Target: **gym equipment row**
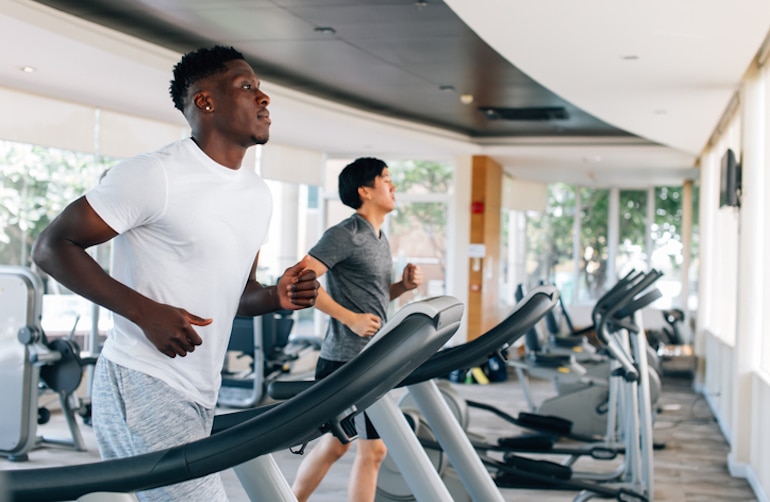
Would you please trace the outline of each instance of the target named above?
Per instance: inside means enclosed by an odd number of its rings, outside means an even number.
[[[596,329],[601,310],[637,273],[632,271],[620,280],[596,302],[591,314],[592,325],[576,331],[562,305],[562,318],[566,323],[569,331],[564,335],[553,311],[546,315],[546,324],[549,335],[547,343],[541,343],[539,334],[534,327],[525,337],[526,357],[512,360],[508,363],[515,368],[530,411],[542,415],[564,417],[572,422],[571,432],[581,435],[606,435],[611,358],[597,337]],[[557,395],[537,404],[533,398],[528,384],[530,375],[553,382]],[[655,351],[648,348],[649,376],[652,405],[656,403],[660,395],[661,381]],[[516,293],[518,299],[523,293],[520,285]]]
[[[650,406],[638,406],[645,398],[649,399],[647,379],[640,376],[646,364],[638,341],[638,327],[630,318],[636,317],[639,310],[661,296],[658,290],[646,291],[659,276],[656,271],[624,281],[599,306],[596,326],[612,357],[618,360],[612,378],[618,382],[617,394],[613,393],[613,405],[622,420],[613,422],[613,437],[607,441],[623,446],[605,447],[603,443],[588,444],[580,450],[553,448],[552,438],[569,434],[569,422],[557,417],[545,417],[540,421],[529,415],[523,420],[499,414],[519,426],[529,427],[551,437],[546,442],[548,447],[526,447],[524,451],[561,454],[570,452],[570,460],[565,464],[533,459],[521,456],[521,449],[511,448],[507,437],[495,444],[487,444],[473,438],[472,445],[500,488],[526,488],[559,489],[576,491],[575,500],[587,500],[594,497],[613,498],[620,500],[652,500],[652,459]],[[409,417],[423,447],[431,453],[431,458],[447,485],[452,488],[453,500],[497,500],[482,497],[473,491],[477,485],[468,481],[464,466],[450,458],[451,467],[444,462],[444,451],[449,457],[449,451],[437,437],[453,435],[446,423],[446,412],[432,413],[430,405],[416,399],[411,387],[410,392],[399,405]],[[442,360],[440,352],[407,379],[410,383],[421,373],[427,378],[439,376],[457,367],[466,368],[479,363],[492,352],[506,353],[499,348],[510,346],[535,324],[523,327],[515,322],[518,308],[502,323],[474,341],[456,348],[459,358],[431,375],[422,372],[431,364]],[[619,452],[624,455],[623,465],[611,472],[594,474],[574,472],[570,465],[581,455],[592,451],[607,452],[606,459],[613,459]],[[378,500],[414,500],[399,479],[401,473],[386,460],[378,484]],[[475,438],[468,430],[467,403],[447,386],[442,386],[440,390],[456,420],[469,437]],[[496,349],[474,354],[474,344],[488,343]],[[505,452],[503,462],[486,455],[488,451]],[[547,291],[534,290],[532,294],[546,294],[558,299],[556,290]],[[543,445],[542,437],[530,437],[525,443]],[[516,306],[523,308],[532,303],[532,297],[526,297]],[[463,482],[464,490],[454,481],[458,475]],[[621,341],[633,332],[632,340]],[[462,354],[472,358],[463,362]],[[496,411],[488,405],[487,410]]]

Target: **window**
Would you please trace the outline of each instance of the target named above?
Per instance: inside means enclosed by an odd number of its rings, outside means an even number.
[[[622,277],[632,270],[641,271],[648,269],[647,248],[647,222],[648,190],[621,190],[619,196],[619,238],[615,269],[618,277]]]
[[[683,254],[681,230],[682,214],[682,187],[657,187],[655,191],[654,204],[654,220],[651,226],[652,253],[651,260],[651,266],[665,274],[655,283],[663,295],[657,305],[666,309],[676,307],[681,309],[682,274]]]
[[[580,239],[578,244],[576,294],[575,301],[579,303],[587,303],[591,304],[596,300],[606,291],[609,250],[608,236],[609,232],[609,189],[596,189],[582,187],[578,189],[580,193],[579,233]]]
[[[65,206],[98,182],[99,176],[116,161],[105,159],[98,159],[91,155],[69,151],[4,141],[0,141],[0,187],[3,203],[0,207],[0,263],[12,265],[31,265],[30,251],[36,237]]]
[[[89,154],[12,142],[0,141],[0,187],[3,203],[0,207],[0,264],[31,266],[31,248],[38,235],[64,207],[97,183],[100,177],[117,160],[101,158]],[[64,288],[41,272],[44,287],[43,328],[49,336],[65,335],[74,329],[78,334],[90,331],[93,314],[99,315],[99,331],[103,333],[111,327],[111,316],[105,309],[99,309],[99,314],[90,302]],[[105,269],[109,269],[109,244],[89,250]]]
[[[581,187],[558,183],[548,186],[548,200],[545,213],[513,211],[503,211],[503,273],[509,283],[514,278],[528,290],[542,282],[556,284],[567,305],[591,305],[621,276],[632,270],[647,270],[651,266],[663,271],[665,275],[658,283],[664,296],[655,306],[659,308],[670,308],[679,305],[682,279],[683,249],[682,243],[683,187],[659,187],[643,190],[613,190]],[[693,214],[692,258],[690,268],[697,273],[697,210]],[[689,285],[690,305],[697,304],[697,285]],[[526,232],[525,243],[517,242],[524,227]],[[504,297],[512,286],[502,281]],[[693,202],[697,204],[698,191],[693,189]],[[612,232],[616,232],[617,242],[613,244]],[[523,262],[519,256],[527,256]]]

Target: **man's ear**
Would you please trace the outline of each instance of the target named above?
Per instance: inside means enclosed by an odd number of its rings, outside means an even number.
[[[193,103],[196,108],[201,111],[206,112],[210,112],[214,110],[213,100],[209,94],[205,91],[201,91],[196,93],[193,97]]]

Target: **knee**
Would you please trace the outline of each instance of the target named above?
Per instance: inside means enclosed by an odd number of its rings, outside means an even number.
[[[387,448],[385,444],[382,440],[374,441],[370,448],[367,449],[367,453],[370,461],[379,467],[386,457],[387,453]]]
[[[329,441],[326,449],[328,456],[333,458],[335,461],[342,457],[350,448],[351,444],[350,443],[344,444],[335,438]]]

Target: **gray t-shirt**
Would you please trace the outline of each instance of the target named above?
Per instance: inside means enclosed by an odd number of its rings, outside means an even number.
[[[356,313],[370,313],[379,316],[383,326],[386,321],[390,292],[392,261],[389,242],[385,234],[375,235],[373,226],[357,213],[328,229],[308,253],[327,267],[326,280],[327,291],[338,304]],[[335,361],[347,361],[357,355],[365,346],[371,338],[359,336],[335,319],[331,318],[320,354],[325,359]]]

